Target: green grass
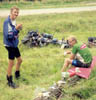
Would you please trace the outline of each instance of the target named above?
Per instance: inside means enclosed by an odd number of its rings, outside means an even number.
[[[11,1],[10,3],[6,2],[1,2],[0,5],[0,9],[9,9],[13,6],[16,5],[21,9],[33,9],[48,8],[53,8],[66,7],[70,7],[85,6],[95,6],[96,4],[96,0],[90,0],[92,1],[88,0],[42,0],[41,2],[37,1],[39,2],[24,1],[20,1],[17,3],[18,2],[13,2]]]
[[[3,45],[3,35],[2,30],[3,22],[5,18],[0,18],[0,100],[33,100],[34,97],[40,90],[42,88],[48,89],[54,82],[56,82],[61,79],[61,69],[63,65],[65,57],[63,55],[64,50],[60,49],[60,46],[50,45],[40,48],[29,48],[23,45],[19,45],[23,61],[21,68],[21,79],[17,81],[13,76],[15,82],[19,85],[19,88],[14,90],[14,89],[9,88],[6,84],[6,72],[8,64],[7,52]],[[78,41],[87,42],[88,37],[91,36],[96,36],[95,31],[96,33],[96,13],[94,12],[81,12],[79,13],[56,14],[46,15],[34,15],[30,16],[20,17],[17,19],[17,23],[23,23],[23,29],[20,33],[20,43],[23,38],[27,33],[30,30],[38,30],[40,33],[45,32],[52,34],[54,38],[61,39],[64,37],[66,38],[71,35],[75,35],[77,37]],[[80,98],[72,95],[75,93],[79,93],[83,96],[82,100],[95,100],[96,96],[95,92],[96,90],[96,67],[88,80],[81,80],[76,86],[72,87],[66,87],[65,90],[66,94],[64,98],[61,99],[64,100],[80,100]],[[89,50],[91,51],[93,56],[96,56],[96,48],[93,48]],[[15,67],[14,65],[13,71],[13,75],[14,77]]]

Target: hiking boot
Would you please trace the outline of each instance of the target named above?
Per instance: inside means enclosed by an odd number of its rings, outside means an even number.
[[[9,87],[14,88],[14,89],[18,87],[16,85],[12,80],[12,76],[7,76],[8,83],[7,83]]]
[[[15,74],[15,78],[18,79],[19,79],[20,75],[20,71],[16,71]]]
[[[18,87],[15,83],[11,82],[9,82],[7,83],[9,87],[16,89]]]

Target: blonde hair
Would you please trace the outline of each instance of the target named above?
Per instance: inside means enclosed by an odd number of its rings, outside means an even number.
[[[77,40],[75,36],[70,36],[70,38],[69,36],[67,40],[69,41],[71,39],[76,42],[77,42]]]
[[[15,8],[18,12],[19,10],[19,8],[15,6],[13,6],[10,10],[11,13]]]

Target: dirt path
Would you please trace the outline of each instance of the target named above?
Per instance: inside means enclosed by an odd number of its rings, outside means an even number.
[[[26,15],[30,15],[43,14],[57,13],[65,13],[74,12],[87,11],[96,11],[96,6],[88,6],[86,7],[79,7],[65,8],[54,8],[44,9],[40,9],[26,10],[20,10],[20,15],[22,16]],[[0,10],[0,16],[3,17],[9,16],[8,15],[10,11],[8,10]]]

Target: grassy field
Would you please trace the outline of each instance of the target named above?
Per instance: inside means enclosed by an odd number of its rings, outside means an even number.
[[[19,46],[23,60],[23,62],[21,68],[21,77],[18,81],[13,77],[15,82],[19,85],[19,88],[15,89],[16,90],[9,88],[6,84],[6,72],[8,63],[7,52],[3,45],[3,35],[2,30],[3,22],[5,18],[0,18],[0,100],[33,100],[34,96],[43,88],[47,89],[55,82],[56,82],[61,79],[61,69],[63,65],[65,57],[63,55],[64,51],[66,51],[66,49],[64,50],[60,49],[60,46],[53,45],[49,45],[41,48],[29,48],[23,45],[19,45]],[[30,16],[20,17],[17,19],[17,23],[23,23],[23,29],[20,33],[20,43],[23,38],[27,33],[30,30],[38,30],[40,33],[45,32],[51,34],[56,38],[61,39],[64,37],[66,38],[71,35],[75,35],[77,37],[78,41],[87,42],[88,37],[91,36],[96,36],[96,12],[83,12],[78,13],[62,14],[40,15],[36,15]],[[67,85],[64,89],[66,94],[62,100],[81,100],[80,98],[73,95],[74,93],[78,93],[82,95],[82,100],[95,100],[96,98],[96,68],[95,68],[92,73],[89,79],[87,80],[81,80],[78,84],[73,87],[67,87]],[[91,51],[93,56],[96,56],[96,48],[91,48],[90,51]],[[15,67],[14,65],[13,71],[13,75],[14,77]]]
[[[18,3],[14,2],[11,1],[10,3],[6,2],[1,2],[0,5],[0,9],[8,9],[13,6],[16,5],[21,9],[33,9],[48,8],[53,8],[66,7],[70,7],[85,6],[95,6],[96,4],[96,0],[90,0],[92,1],[88,0],[42,0],[42,2],[34,2],[26,1],[28,2],[24,1],[19,1]]]

